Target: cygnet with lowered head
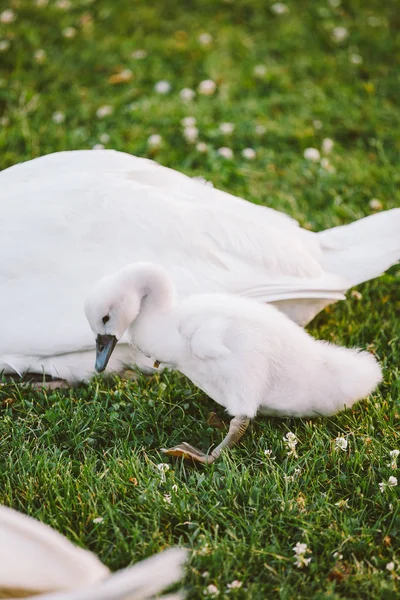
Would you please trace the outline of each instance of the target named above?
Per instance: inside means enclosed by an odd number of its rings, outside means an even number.
[[[85,313],[96,339],[97,351],[96,368],[99,372],[104,370],[116,344],[125,332],[131,342],[157,365],[162,363],[181,372],[219,404],[233,417],[227,437],[208,455],[185,442],[164,452],[168,454],[191,458],[202,463],[209,464],[219,457],[223,448],[232,446],[240,439],[247,428],[250,420],[258,414],[288,417],[305,417],[328,416],[349,407],[372,392],[382,378],[380,366],[371,354],[357,349],[348,349],[314,339],[282,313],[270,305],[264,305],[252,300],[224,294],[199,294],[177,301],[172,279],[164,268],[152,263],[135,263],[98,282],[91,291],[85,303]]]

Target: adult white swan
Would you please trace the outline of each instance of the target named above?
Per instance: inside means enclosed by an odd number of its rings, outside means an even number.
[[[94,373],[95,352],[94,341],[83,311],[84,300],[92,284],[101,277],[136,261],[157,262],[168,268],[180,296],[198,292],[229,292],[276,304],[293,319],[304,326],[324,307],[344,297],[344,292],[350,287],[379,275],[400,259],[400,208],[380,213],[349,225],[317,233],[302,230],[294,220],[274,210],[249,203],[145,159],[110,150],[60,152],[17,165],[0,172],[0,310],[1,314],[0,371],[7,373],[41,372],[70,381],[85,379]],[[108,370],[116,371],[135,360],[125,338],[115,348]]]

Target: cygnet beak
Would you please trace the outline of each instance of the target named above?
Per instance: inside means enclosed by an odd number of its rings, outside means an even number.
[[[106,334],[102,335],[98,334],[96,340],[96,360],[95,367],[98,372],[104,371],[107,365],[113,351],[118,340],[114,335],[110,335]]]

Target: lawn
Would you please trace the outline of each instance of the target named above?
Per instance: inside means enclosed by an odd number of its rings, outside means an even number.
[[[267,0],[161,0],[1,0],[0,5],[0,168],[54,151],[103,146],[153,158],[172,168],[213,181],[214,185],[252,201],[282,210],[299,220],[303,226],[318,230],[400,205],[399,183],[400,117],[399,105],[400,14],[397,1],[291,0],[283,4]],[[206,425],[210,410],[228,422],[224,411],[178,374],[166,373],[149,378],[141,375],[134,381],[98,378],[89,385],[69,390],[38,391],[25,384],[4,383],[0,388],[0,501],[45,521],[77,543],[93,551],[114,570],[177,543],[192,550],[184,579],[189,598],[309,599],[398,598],[400,593],[400,485],[389,486],[389,477],[400,477],[390,451],[400,448],[400,326],[399,265],[378,280],[358,287],[358,293],[321,313],[307,329],[316,337],[373,351],[384,366],[384,381],[373,396],[334,418],[310,420],[256,419],[240,445],[209,468],[195,468],[184,462],[165,459],[158,449],[186,440],[201,446],[219,443],[224,432]],[[297,567],[293,549],[297,542],[307,544],[309,564]],[[296,453],[289,451],[283,437],[290,431],[297,435]],[[304,157],[306,148],[318,149],[321,160],[314,161]],[[344,450],[334,442],[338,436],[348,441]]]

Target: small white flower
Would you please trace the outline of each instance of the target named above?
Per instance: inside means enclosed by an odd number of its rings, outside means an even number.
[[[391,458],[396,459],[397,459],[397,458],[400,454],[400,450],[396,449],[395,449],[391,451],[390,450],[389,454]]]
[[[357,300],[361,300],[362,299],[362,295],[359,291],[355,290],[352,290],[351,295],[351,296]]]
[[[204,592],[204,595],[212,597],[217,597],[219,594],[219,590],[216,585],[212,584],[209,584]]]
[[[350,61],[352,64],[359,65],[363,63],[363,59],[361,55],[354,53],[350,55]]]
[[[339,26],[339,27],[334,28],[332,31],[332,37],[335,42],[339,43],[343,41],[347,38],[349,34],[348,30],[344,27]]]
[[[264,455],[268,457],[272,456],[273,452],[271,449],[267,449],[265,450],[264,451]]]
[[[288,432],[283,439],[284,443],[288,450],[288,456],[294,455],[292,456],[297,457],[296,448],[296,446],[298,442],[296,435],[292,432]]]
[[[216,90],[217,87],[215,82],[209,79],[207,80],[202,80],[198,86],[198,92],[203,95],[210,96],[214,94]]]
[[[310,563],[311,559],[312,558],[305,558],[305,554],[307,553],[311,553],[307,545],[308,544],[297,542],[293,550],[295,554],[294,561],[295,559],[295,565],[299,568],[306,566]]]
[[[199,142],[196,146],[196,150],[201,153],[205,153],[208,152],[208,145],[204,142]]]
[[[303,554],[304,554],[307,552],[308,548],[307,544],[303,543],[297,542],[295,546],[294,548],[293,546],[293,551],[294,551],[296,555]]]
[[[371,199],[369,203],[369,207],[373,210],[382,210],[383,206],[381,201],[379,199],[373,198],[375,199]]]
[[[244,158],[248,160],[252,160],[256,158],[256,153],[254,149],[250,148],[244,148],[241,153]]]
[[[276,2],[278,3],[274,3],[271,7],[271,11],[274,13],[279,15],[287,13],[289,9],[288,8],[286,5],[280,2]]]
[[[171,85],[168,81],[162,80],[160,81],[159,81],[155,84],[154,89],[157,93],[161,94],[165,94],[169,93],[171,89]]]
[[[92,150],[100,150],[104,149],[104,145],[101,143],[97,143],[92,146]]]
[[[266,66],[262,64],[261,64],[254,66],[253,72],[256,77],[263,77],[267,74],[268,70]]]
[[[323,124],[321,120],[315,119],[317,120],[313,120],[313,127],[318,130],[322,129],[323,128]]]
[[[347,449],[348,443],[346,439],[342,437],[337,437],[335,440],[335,449],[344,451]]]
[[[57,0],[55,4],[56,7],[63,10],[68,10],[70,7],[71,9],[71,4],[70,0]]]
[[[189,126],[191,127],[185,127],[184,131],[183,132],[184,137],[189,143],[193,143],[197,140],[199,132],[198,128],[194,126]]]
[[[338,560],[342,560],[343,559],[343,555],[338,552],[334,552],[333,555],[334,558]]]
[[[100,524],[104,522],[104,518],[102,517],[97,517],[93,519],[93,523],[98,524]]]
[[[232,159],[233,157],[233,152],[230,148],[226,147],[222,147],[217,150],[217,153],[221,156],[226,159]]]
[[[158,465],[157,463],[157,468],[160,472],[164,473],[170,469],[170,465],[167,463],[159,463]]]
[[[43,64],[45,61],[47,57],[47,54],[45,50],[43,49],[39,49],[34,52],[34,57],[35,61],[39,64]]]
[[[9,49],[10,45],[11,45],[9,40],[0,40],[0,52],[3,52]]]
[[[16,15],[13,10],[9,9],[7,9],[0,13],[0,22],[4,24],[9,24],[15,21],[16,17]]]
[[[266,130],[266,127],[262,125],[256,125],[255,130],[255,132],[257,135],[261,135],[265,134]]]
[[[383,482],[379,483],[379,488],[382,493],[388,489],[389,488],[391,488],[397,486],[398,481],[396,477],[392,476],[390,476],[387,482]]]
[[[238,580],[235,580],[228,584],[227,583],[227,588],[230,589],[238,589],[242,587],[243,584],[244,583]]]
[[[304,158],[312,162],[318,162],[320,159],[320,152],[315,148],[309,147],[311,148],[306,148],[304,151]]]
[[[174,484],[172,487],[172,491],[176,493],[178,491],[178,487],[177,484]]]
[[[202,574],[202,575],[203,578],[207,578],[209,576],[209,572],[208,571],[204,571]]]
[[[96,116],[99,118],[104,118],[111,115],[113,112],[113,107],[109,105],[103,105],[99,107],[96,112]]]
[[[193,99],[195,95],[195,91],[189,88],[183,88],[180,92],[180,97],[185,101],[189,101]]]
[[[334,145],[334,141],[330,138],[324,138],[322,144],[322,152],[325,154],[329,154],[332,150]]]
[[[224,134],[227,135],[228,135],[232,134],[235,128],[235,126],[233,123],[225,122],[226,123],[221,123],[219,126],[219,131]]]
[[[165,493],[163,497],[165,502],[169,504],[171,504],[172,498],[171,494],[167,493]]]
[[[393,572],[395,569],[395,563],[392,561],[386,564],[386,568],[388,571]]]
[[[184,127],[188,127],[195,126],[196,124],[196,118],[192,116],[186,116],[188,117],[184,117],[181,121],[181,125]]]
[[[213,38],[211,34],[207,33],[201,33],[198,38],[199,42],[203,45],[210,45],[212,42]]]
[[[132,58],[136,59],[137,60],[141,60],[147,57],[147,51],[143,49],[138,49],[131,53]]]
[[[65,120],[65,115],[63,112],[59,111],[55,111],[52,116],[52,119],[54,123],[59,124],[63,123]]]
[[[103,144],[107,144],[110,140],[110,138],[109,134],[105,133],[102,133],[99,138],[101,143]]]
[[[66,27],[62,32],[63,37],[70,39],[74,38],[75,37],[77,32],[75,28],[73,27]]]

